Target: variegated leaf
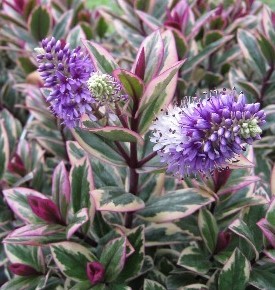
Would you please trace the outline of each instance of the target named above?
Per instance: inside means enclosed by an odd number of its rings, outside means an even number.
[[[100,262],[105,266],[105,280],[108,282],[114,281],[120,273],[122,270],[124,266],[126,257],[126,237],[122,237],[111,241],[107,243],[103,250],[100,258]]]
[[[135,251],[126,260],[125,266],[124,267],[122,271],[119,275],[116,280],[118,282],[124,283],[129,280],[133,279],[139,275],[142,269],[143,264],[144,260],[145,242],[144,235],[144,226],[140,226],[132,230],[127,234],[127,238],[130,243],[133,247]]]
[[[250,272],[250,264],[246,257],[242,254],[238,248],[237,247],[224,266],[219,276],[219,280],[218,283],[219,285],[219,289],[224,289],[241,290],[245,289],[246,285],[249,280]]]
[[[141,54],[143,50],[145,54],[145,62],[144,67],[145,65],[144,79],[145,83],[147,83],[151,81],[157,74],[160,70],[160,67],[163,60],[164,48],[163,39],[162,41],[161,35],[159,30],[157,30],[145,38],[141,45],[140,46],[137,56],[132,68],[132,72],[135,73],[138,65],[138,61],[140,57],[140,53]]]
[[[208,255],[201,249],[197,246],[190,246],[186,248],[181,252],[178,262],[178,265],[190,270],[199,274],[203,274],[207,273],[210,269],[211,267],[211,263],[208,258]]]
[[[203,206],[208,204],[214,201],[214,197],[209,195],[210,194],[205,191],[199,189],[190,188],[186,189],[183,189],[168,193],[163,196],[153,198],[147,203],[145,208],[137,212],[137,215],[146,220],[153,222],[158,222],[158,223],[170,221],[177,219],[182,218],[191,214]]]
[[[94,190],[94,186],[92,168],[90,162],[87,158],[82,158],[76,163],[72,166],[70,173],[71,193],[72,203],[72,207],[74,214],[83,208],[89,208],[93,207],[92,201],[90,199],[90,191]]]
[[[67,216],[67,212],[69,205],[71,197],[71,189],[68,172],[67,171],[64,162],[61,162],[55,169],[53,173],[52,186],[52,192],[53,200],[58,207],[64,220],[66,220]]]
[[[33,225],[27,225],[17,229],[12,232],[4,239],[3,243],[20,244],[25,245],[38,246],[55,242],[66,240],[65,226],[57,225],[52,225],[37,224]]]
[[[97,70],[103,73],[112,74],[113,70],[114,70],[119,67],[118,66],[113,58],[107,51],[107,50],[98,44],[94,42],[86,40],[82,40],[83,43],[91,57],[95,66]]]
[[[145,278],[144,283],[143,289],[146,290],[165,290],[166,288],[159,283],[155,281],[147,279],[146,280]]]
[[[83,208],[80,210],[75,214],[67,227],[66,231],[67,233],[67,239],[70,239],[74,233],[86,223],[89,219],[89,212],[87,208]]]
[[[85,34],[81,26],[79,25],[76,26],[70,30],[69,34],[68,35],[66,40],[68,44],[69,43],[70,43],[70,47],[73,48],[75,48],[79,46],[81,41],[81,39],[85,39]]]
[[[144,202],[138,197],[130,193],[125,192],[125,191],[120,188],[114,187],[107,187],[101,189],[95,190],[94,189],[91,193],[95,202],[97,210],[104,211],[127,212],[136,211],[145,207]]]
[[[250,231],[249,227],[243,220],[239,219],[238,219],[231,223],[231,225],[229,227],[232,231],[246,240],[250,245],[254,251],[255,253],[255,258],[257,261],[259,257],[259,253],[255,245],[256,245],[256,243],[254,239],[253,232]]]
[[[21,289],[35,290],[38,284],[41,279],[41,276],[31,276],[29,277],[17,277],[10,280],[4,284],[1,288],[1,290],[11,290],[9,289],[16,290],[23,290]]]
[[[7,168],[10,156],[9,140],[6,128],[5,127],[5,121],[2,119],[0,119],[0,179],[2,178]]]
[[[44,195],[34,190],[28,188],[18,187],[14,187],[16,188],[8,189],[3,191],[4,195],[9,206],[12,210],[20,219],[26,223],[43,223],[43,219],[42,221],[36,214],[34,214],[28,202],[27,198],[29,195],[45,199],[47,199],[48,198]]]
[[[179,61],[171,67],[150,81],[146,87],[145,91],[140,102],[140,106],[136,115],[140,117],[139,130],[140,134],[144,134],[149,128],[152,123],[153,119],[157,116],[161,109],[166,108],[173,98],[176,87],[177,81],[177,74],[184,61]]]
[[[214,216],[211,213],[211,212],[206,209],[201,209],[198,216],[198,224],[201,235],[203,240],[206,247],[209,251],[211,253],[213,253],[216,247],[217,240],[218,234],[218,228],[217,223]]]
[[[107,140],[95,134],[87,132],[77,128],[71,131],[74,137],[81,147],[87,152],[97,158],[103,161],[113,165],[120,166],[125,166],[125,161],[121,155],[119,154],[117,149],[113,143],[113,142]]]
[[[8,258],[11,263],[19,263],[28,265],[34,268],[35,269],[39,272],[44,272],[45,270],[45,263],[43,255],[42,248],[40,247],[32,246],[28,246],[28,247],[20,245],[14,244],[4,244],[5,252]]]
[[[86,272],[86,266],[88,262],[97,261],[96,257],[92,253],[92,252],[85,247],[77,243],[71,242],[63,242],[50,245],[51,252],[54,260],[59,269],[64,275],[73,280],[78,281],[84,281],[88,279]]]

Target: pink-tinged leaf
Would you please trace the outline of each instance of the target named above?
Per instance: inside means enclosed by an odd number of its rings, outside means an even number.
[[[264,235],[270,243],[274,249],[275,247],[275,229],[271,227],[271,226],[265,218],[263,218],[256,224],[259,226],[262,231]]]
[[[128,71],[121,69],[116,69],[113,73],[113,74],[121,83],[126,94],[135,100],[140,99],[143,93],[144,89],[144,84],[142,80],[138,75],[143,73],[141,72],[136,73],[136,75],[135,75]]]
[[[274,264],[275,262],[275,249],[268,249],[270,250],[265,250],[263,251],[265,255],[273,261]]]
[[[82,41],[87,50],[91,57],[94,65],[95,65],[96,69],[102,72],[103,73],[111,74],[113,70],[114,70],[119,67],[113,58],[105,48],[94,42],[86,40],[83,39]]]
[[[86,270],[87,276],[92,285],[95,285],[102,281],[104,278],[105,273],[105,269],[103,265],[99,262],[95,261],[96,262],[88,262],[86,268]]]
[[[274,195],[275,195],[275,166],[274,164],[271,174],[271,194]]]
[[[139,130],[140,134],[144,134],[148,130],[152,123],[153,119],[157,116],[161,109],[166,108],[173,98],[177,83],[177,75],[180,68],[183,65],[184,61],[178,61],[175,65],[158,76],[148,83],[142,98],[140,102],[140,106],[137,112],[136,118],[138,115],[140,119]]]
[[[164,51],[163,60],[160,67],[160,70],[159,74],[163,73],[174,65],[175,65],[178,60],[177,48],[176,46],[175,39],[173,34],[170,30],[166,30],[161,34],[163,41],[164,47]]]
[[[275,198],[273,198],[269,206],[268,210],[266,214],[266,219],[271,226],[275,228]]]
[[[237,169],[250,168],[255,167],[255,164],[253,163],[244,156],[244,155],[241,154],[236,157],[237,161],[236,162],[230,161],[226,165],[231,169]]]
[[[47,198],[43,198],[35,196],[29,195],[27,198],[29,204],[32,210],[36,215],[47,223],[52,224],[59,224],[63,225],[65,224],[61,217],[61,215],[59,209],[53,201]]]
[[[144,40],[141,45],[137,55],[131,71],[134,73],[137,69],[137,65],[140,58],[140,54],[142,54],[144,49],[145,57],[145,63],[144,82],[147,83],[153,79],[158,73],[163,60],[164,48],[163,39],[162,41],[161,35],[159,30],[157,30],[144,39]]]
[[[86,268],[88,263],[91,262],[98,261],[94,255],[91,250],[80,244],[72,242],[61,242],[54,244],[50,245],[52,256],[56,264],[61,272],[67,277],[75,281],[87,281],[88,279]]]
[[[114,239],[107,243],[103,250],[100,258],[100,262],[105,266],[106,273],[105,274],[105,280],[106,282],[110,282],[115,280],[122,270],[124,266],[126,257],[126,240],[125,236],[120,238]]]
[[[0,181],[3,176],[8,166],[10,155],[9,140],[6,128],[5,127],[5,121],[2,119],[0,119]]]
[[[58,20],[53,29],[52,34],[56,39],[60,39],[67,35],[69,33],[69,29],[73,19],[74,12],[71,8],[71,10],[66,11]]]
[[[84,129],[82,129],[96,134],[111,141],[130,142],[136,142],[140,144],[141,146],[144,142],[144,141],[141,136],[137,133],[129,129],[121,127],[108,126],[100,128],[91,128],[88,126],[92,123],[88,121],[84,121],[83,124],[88,127]]]
[[[68,226],[66,230],[67,234],[67,239],[70,239],[76,231],[84,225],[89,219],[89,213],[87,208],[84,208],[75,214],[72,220]]]
[[[214,9],[206,13],[201,17],[197,20],[196,20],[195,24],[192,28],[192,29],[191,33],[187,36],[187,41],[191,40],[189,39],[194,39],[199,32],[200,30],[211,17],[216,13],[217,9]]]
[[[6,243],[5,245],[4,243],[5,253],[8,259],[11,263],[16,263],[25,264],[33,267],[38,271],[44,273],[46,272],[46,268],[45,261],[43,254],[42,247],[30,246],[26,247],[25,245],[11,244]]]
[[[19,263],[14,263],[9,266],[9,269],[13,274],[21,276],[26,276],[41,275],[41,273],[37,272],[34,268],[28,265]]]
[[[143,46],[140,52],[137,57],[135,71],[134,70],[135,75],[139,77],[142,81],[144,79],[145,69],[145,51]]]
[[[38,246],[55,242],[66,240],[65,226],[57,225],[34,224],[30,224],[17,229],[12,232],[4,239],[3,243],[21,244],[24,245]]]
[[[4,195],[9,206],[12,210],[20,219],[26,223],[40,223],[44,221],[36,215],[32,210],[28,202],[28,197],[31,196],[47,200],[47,197],[40,193],[34,190],[26,188],[18,187],[16,188],[8,189],[3,191]]]
[[[135,12],[138,16],[143,22],[144,23],[153,31],[157,30],[158,29],[162,26],[162,23],[157,19],[153,16],[148,13],[146,13],[142,11],[136,10]]]
[[[103,189],[93,190],[91,193],[96,205],[96,209],[100,211],[126,212],[136,211],[145,207],[144,203],[141,199],[134,195],[130,193],[124,192],[122,189],[114,187],[107,187]]]
[[[68,153],[70,163],[73,165],[78,162],[78,160],[86,156],[86,153],[84,149],[75,141],[67,141],[66,143],[67,155]]]
[[[227,183],[223,186],[221,188],[218,192],[218,195],[222,195],[227,193],[234,192],[248,186],[261,180],[262,179],[257,176],[244,176],[234,179]]]
[[[64,162],[63,161],[59,163],[59,164],[55,169],[53,173],[52,186],[52,193],[53,199],[55,203],[58,207],[61,213],[63,220],[66,220],[68,207],[70,203],[71,190],[69,178],[69,175],[66,169]]]
[[[179,31],[175,29],[171,29],[172,32],[174,37],[177,50],[177,52],[179,59],[181,59],[185,56],[187,52],[188,46],[187,42],[185,38],[180,31]]]

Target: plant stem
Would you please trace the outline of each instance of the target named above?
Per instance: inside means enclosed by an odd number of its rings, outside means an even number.
[[[152,159],[157,155],[157,152],[155,151],[151,153],[138,162],[138,168],[140,167]]]

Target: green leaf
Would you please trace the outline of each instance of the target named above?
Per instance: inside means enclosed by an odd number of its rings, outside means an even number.
[[[87,132],[77,128],[71,131],[76,140],[83,149],[95,157],[103,161],[113,165],[121,166],[125,166],[125,161],[116,150],[117,150],[113,142],[111,142],[95,134]]]
[[[122,237],[111,241],[107,243],[103,250],[100,258],[100,262],[105,266],[105,280],[108,282],[114,281],[120,273],[122,270],[124,266],[126,257],[126,237]]]
[[[206,209],[201,209],[198,216],[198,224],[201,235],[205,245],[211,254],[212,253],[213,253],[216,247],[218,232],[218,228],[217,223],[214,216],[211,213],[211,212]]]
[[[186,248],[181,252],[181,253],[177,264],[185,268],[200,274],[204,274],[208,272],[209,271],[211,267],[211,263],[208,259],[206,253],[196,246],[190,246]]]
[[[85,39],[85,35],[83,31],[83,30],[79,24],[72,29],[70,31],[67,37],[66,42],[69,43],[71,48],[73,49],[81,45],[81,39]]]
[[[190,284],[192,285],[188,285],[182,288],[182,290],[197,290],[195,289],[201,290],[205,290],[209,289],[206,285],[202,284]]]
[[[92,191],[91,193],[95,202],[97,210],[102,211],[126,212],[135,211],[144,208],[144,202],[138,197],[130,193],[125,192],[123,189],[115,187],[104,187],[104,188]]]
[[[186,55],[188,47],[188,45],[185,38],[184,37],[181,33],[181,32],[175,29],[172,30],[174,36],[177,52],[179,59],[182,59]]]
[[[267,269],[254,269],[253,267],[250,277],[249,285],[250,284],[257,288],[262,290],[265,289],[270,289],[270,290],[274,288],[275,280],[274,271],[275,270],[270,267],[270,271],[267,267]]]
[[[85,247],[77,243],[69,242],[63,242],[50,245],[51,252],[54,260],[60,271],[67,277],[75,281],[84,281],[88,279],[86,272],[86,266],[88,262],[97,261],[96,257]]]
[[[32,12],[29,18],[28,22],[29,28],[33,37],[37,40],[40,41],[47,36],[50,30],[51,26],[51,20],[52,22],[51,16],[47,8],[42,6],[37,6]]]
[[[90,197],[90,193],[94,188],[92,168],[88,158],[82,158],[76,163],[72,167],[70,173],[71,193],[71,197],[72,201],[71,201],[73,212],[76,213],[83,208],[90,208],[91,202]]]
[[[5,283],[1,288],[1,290],[23,290],[21,289],[35,290],[41,278],[41,275],[40,277],[34,276],[36,277],[33,276],[29,277],[16,277]]]
[[[134,249],[134,253],[129,256],[126,260],[125,266],[124,267],[122,271],[119,275],[116,280],[118,282],[124,283],[129,280],[133,279],[138,276],[142,268],[144,260],[144,253],[145,249],[144,248],[145,244],[144,235],[144,226],[140,226],[130,231],[127,235],[127,239]]]
[[[236,249],[231,256],[224,266],[219,276],[219,282],[218,280],[219,288],[220,289],[242,290],[246,287],[248,280],[249,282],[250,270],[250,263],[240,251],[237,247]]]
[[[143,93],[144,89],[144,84],[142,80],[137,76],[130,72],[122,69],[115,69],[117,70],[113,71],[113,75],[120,81],[126,94],[127,94],[134,99],[140,99]]]
[[[171,221],[177,219],[182,218],[191,214],[203,206],[208,204],[214,201],[214,197],[209,195],[207,192],[199,189],[191,188],[183,189],[168,193],[163,196],[159,197],[151,198],[144,209],[140,210],[137,214],[142,218],[149,221],[154,222],[164,222]]]
[[[159,283],[155,281],[147,279],[146,280],[145,278],[144,283],[143,289],[146,290],[165,290],[166,288],[164,287]]]
[[[162,108],[166,108],[173,98],[176,87],[177,81],[177,74],[184,61],[178,61],[175,65],[153,79],[149,82],[141,99],[139,108],[137,114],[140,118],[139,129],[140,134],[144,134],[148,129],[151,126],[152,122],[158,114]]]
[[[7,168],[9,160],[10,155],[9,140],[6,128],[5,127],[5,121],[2,119],[0,119],[0,181],[3,176]]]
[[[98,44],[94,42],[86,40],[82,40],[83,43],[91,57],[96,68],[98,70],[103,73],[112,74],[113,70],[114,70],[119,67],[113,58],[107,51],[107,50]]]
[[[260,34],[258,41],[261,51],[269,65],[270,65],[270,67],[274,65],[274,61],[275,49],[272,44],[268,39],[267,37],[266,37],[262,34]]]
[[[239,29],[237,34],[238,42],[240,46],[244,56],[253,66],[253,67],[259,74],[263,76],[266,72],[265,60],[259,48],[258,42],[252,33],[246,30],[240,29]]]
[[[71,25],[73,19],[73,15],[74,11],[72,9],[67,11],[60,17],[60,18],[56,24],[55,25],[52,34],[56,39],[60,39],[65,37],[69,32],[69,29]]]
[[[40,272],[44,272],[45,268],[44,259],[41,247],[29,246],[28,247],[20,245],[12,244],[4,244],[5,250],[5,252],[8,258],[11,263],[20,263],[28,265]]]

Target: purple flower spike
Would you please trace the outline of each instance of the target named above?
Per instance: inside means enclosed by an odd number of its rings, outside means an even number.
[[[38,217],[42,219],[48,223],[65,225],[63,221],[62,220],[60,212],[58,208],[54,202],[49,199],[45,198],[46,199],[35,196],[29,195],[27,199],[30,206],[32,210]]]
[[[91,74],[95,69],[90,58],[78,47],[72,50],[69,48],[69,44],[62,43],[60,40],[56,41],[54,37],[42,40],[42,48],[35,49],[38,54],[37,59],[39,66],[38,70],[45,83],[44,86],[53,90],[48,97],[47,100],[53,113],[59,118],[63,120],[68,127],[74,127],[79,125],[80,119],[83,114],[87,114],[92,120],[95,120],[92,110],[91,104],[95,102],[87,87],[86,82],[89,78]]]
[[[9,269],[13,274],[21,276],[26,276],[39,275],[40,273],[38,272],[32,267],[28,265],[20,263],[14,263],[9,266]]]
[[[92,285],[93,285],[97,284],[103,280],[105,272],[104,266],[99,262],[89,262],[88,264],[87,262],[86,271],[87,275]]]
[[[245,148],[243,145],[250,144],[255,140],[259,139],[262,132],[260,126],[265,123],[265,115],[263,111],[259,111],[259,104],[246,104],[244,95],[240,94],[238,98],[233,91],[229,93],[225,91],[219,92],[207,99],[201,99],[196,103],[189,100],[184,102],[183,106],[179,108],[174,108],[167,111],[157,118],[153,126],[153,135],[151,141],[155,143],[154,149],[162,157],[161,161],[168,164],[168,172],[172,172],[175,176],[180,177],[191,174],[200,172],[204,174],[210,173],[215,169],[220,169],[226,167],[227,162],[236,160],[238,156]]]

